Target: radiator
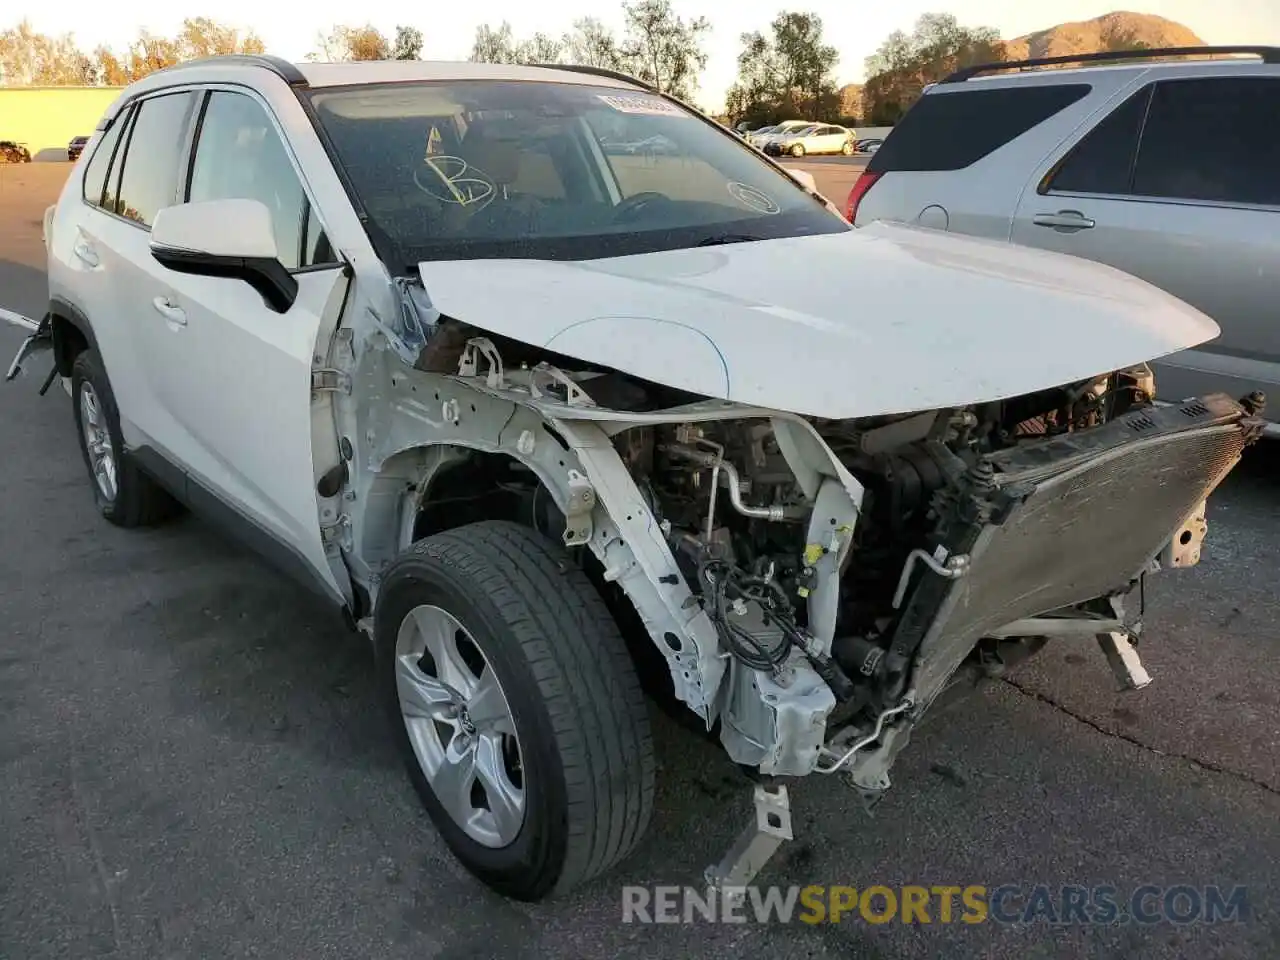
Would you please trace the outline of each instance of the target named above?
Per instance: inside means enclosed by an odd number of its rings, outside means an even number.
[[[1006,624],[1126,590],[1164,548],[1170,537],[1238,462],[1246,445],[1257,435],[1257,422],[1247,418],[1244,410],[1223,394],[1169,408],[1137,410],[1101,427],[1027,444],[991,456],[994,493],[1012,502],[1001,522],[984,525],[973,542],[966,574],[950,582],[920,645],[910,685],[922,710],[982,636]]]

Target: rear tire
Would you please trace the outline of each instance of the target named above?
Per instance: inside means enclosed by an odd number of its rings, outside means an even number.
[[[841,151],[843,155],[848,156],[852,155],[855,151],[854,144],[850,141],[846,141],[842,146]]]
[[[378,683],[413,784],[444,841],[468,870],[499,893],[529,902],[561,894],[615,866],[638,844],[652,818],[655,764],[646,704],[622,637],[604,603],[564,547],[527,528],[509,522],[485,521],[449,530],[416,543],[387,568],[374,614]],[[488,704],[495,684],[506,713],[476,707],[481,689]],[[464,765],[467,749],[478,758],[460,773],[444,764]],[[417,636],[428,655],[418,656]]]
[[[116,526],[127,528],[155,525],[173,516],[179,509],[177,502],[137,466],[124,447],[116,402],[100,358],[94,349],[86,349],[76,356],[72,366],[71,389],[74,413],[81,451],[88,471],[96,502],[103,517]]]

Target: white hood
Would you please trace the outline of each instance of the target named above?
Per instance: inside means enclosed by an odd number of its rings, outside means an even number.
[[[851,418],[966,405],[1021,395],[1147,361],[1211,340],[1220,332],[1215,322],[1193,308],[1137,278],[1082,259],[900,225],[879,223],[839,234],[732,244],[587,261],[495,260],[422,262],[419,267],[429,300],[443,314],[485,330],[704,396],[824,418]]]

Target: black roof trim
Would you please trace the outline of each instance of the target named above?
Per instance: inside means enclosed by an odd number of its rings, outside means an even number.
[[[553,63],[538,63],[530,65],[541,68],[552,69],[583,74],[616,80],[635,85],[643,89],[653,92],[657,92],[653,86],[635,77],[620,71],[586,65]]]
[[[221,64],[249,66],[255,66],[271,71],[290,85],[296,87],[307,87],[307,80],[296,65],[278,56],[265,54],[224,54],[182,62],[166,69],[170,71],[179,71],[188,67],[217,65]]]
[[[1258,57],[1266,64],[1280,64],[1280,47],[1242,45],[1244,46],[1211,46],[1147,49],[1127,51],[1109,51],[1015,61],[985,63],[959,69],[939,82],[945,84],[962,82],[979,75],[1007,70],[1015,70],[1072,63],[1087,64],[1138,60],[1197,55],[1202,56],[1222,56],[1234,54],[1250,54]]]

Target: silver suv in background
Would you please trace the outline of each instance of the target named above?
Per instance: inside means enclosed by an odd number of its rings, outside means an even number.
[[[1213,317],[1223,330],[1219,339],[1154,363],[1159,396],[1170,401],[1216,389],[1237,396],[1280,386],[1280,322],[1275,298],[1280,244],[1280,47],[1211,47],[1059,57],[965,68],[930,88],[893,131],[852,190],[844,212],[857,226],[888,219],[1067,253],[1107,264],[1157,285]],[[1085,63],[1075,69],[1031,69]],[[1193,54],[1211,59],[1168,60]],[[1013,67],[1025,72],[988,74]]]

